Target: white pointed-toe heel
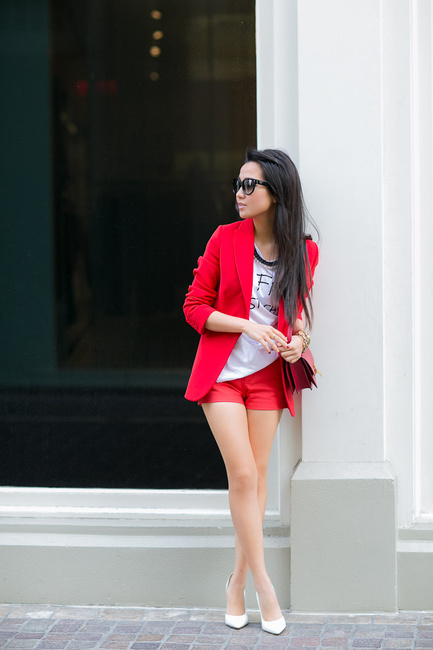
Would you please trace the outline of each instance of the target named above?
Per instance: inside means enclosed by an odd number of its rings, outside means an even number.
[[[286,627],[286,622],[283,616],[277,620],[271,621],[265,621],[262,616],[259,597],[256,591],[256,596],[261,618],[261,624],[263,631],[276,635],[281,634]]]
[[[240,629],[248,624],[248,617],[245,610],[245,614],[239,615],[233,615],[225,614],[225,623],[226,625],[235,629]],[[230,581],[232,577],[233,573],[231,573],[227,580],[226,587],[226,591],[227,591]],[[244,598],[245,608],[246,610],[246,596],[244,590]]]

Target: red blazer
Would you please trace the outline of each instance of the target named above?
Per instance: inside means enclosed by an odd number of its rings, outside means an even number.
[[[188,290],[183,308],[186,320],[201,336],[185,396],[188,400],[196,401],[202,398],[212,387],[223,368],[238,338],[241,333],[213,332],[205,328],[205,321],[214,310],[249,320],[250,305],[252,292],[254,251],[254,226],[252,218],[218,227],[207,244],[204,254],[199,258],[193,281]],[[307,239],[307,250],[312,276],[318,261],[318,247],[313,241]],[[284,308],[281,300],[277,329],[287,336],[289,327],[284,315]],[[294,415],[293,395],[285,390],[288,409]],[[284,360],[280,357],[282,373]],[[300,304],[299,318],[302,310]]]

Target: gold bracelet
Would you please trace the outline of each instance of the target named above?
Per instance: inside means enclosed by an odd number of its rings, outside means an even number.
[[[301,338],[303,344],[303,348],[302,352],[303,354],[308,347],[309,347],[310,343],[310,335],[302,330],[298,330],[295,334]]]

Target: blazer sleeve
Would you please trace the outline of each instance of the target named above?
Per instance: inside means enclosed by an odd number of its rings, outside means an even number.
[[[199,334],[203,334],[205,330],[205,324],[210,314],[215,310],[213,306],[217,296],[217,292],[220,276],[220,247],[222,226],[219,226],[212,236],[207,245],[203,256],[199,256],[197,268],[193,270],[193,281],[188,289],[183,307],[184,313],[187,323],[193,327]]]
[[[319,259],[319,253],[317,244],[311,240],[307,240],[306,245],[308,261],[307,268],[307,275],[308,291],[310,292],[314,284],[314,273],[318,263]],[[299,307],[298,318],[301,319],[302,315],[302,304],[299,299]]]

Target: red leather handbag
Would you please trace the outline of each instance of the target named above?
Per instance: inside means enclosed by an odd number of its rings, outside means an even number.
[[[284,365],[284,375],[286,383],[292,394],[295,392],[299,393],[302,389],[307,388],[312,389],[313,385],[317,387],[316,379],[315,376],[317,372],[314,363],[314,358],[308,347],[303,353],[298,361],[292,364],[285,362]]]

